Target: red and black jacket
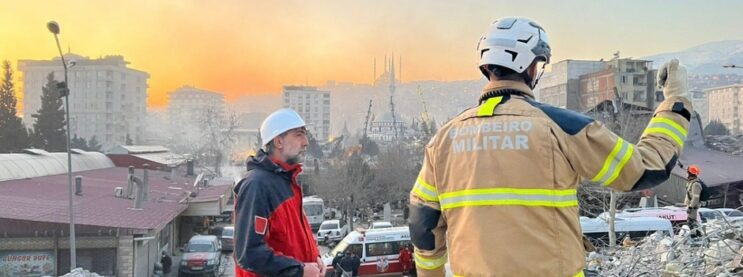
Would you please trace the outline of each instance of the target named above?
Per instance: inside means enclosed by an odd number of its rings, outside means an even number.
[[[303,263],[316,263],[319,255],[316,242],[302,207],[302,191],[296,180],[297,176],[302,170],[300,165],[291,165],[272,161],[265,152],[261,151],[255,156],[248,159],[247,166],[248,173],[234,189],[236,197],[235,206],[235,246],[234,255],[236,262],[236,276],[303,276]]]

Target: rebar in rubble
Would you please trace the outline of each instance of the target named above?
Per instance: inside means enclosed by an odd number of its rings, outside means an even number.
[[[743,276],[743,266],[740,262],[743,258],[743,220],[731,222],[724,218],[716,220],[712,220],[702,226],[702,235],[694,238],[687,226],[682,227],[676,235],[672,236],[662,233],[656,233],[646,237],[638,242],[625,243],[625,246],[607,247],[600,247],[598,252],[592,252],[587,255],[587,270],[597,272],[599,276],[656,276],[660,277],[681,276]]]

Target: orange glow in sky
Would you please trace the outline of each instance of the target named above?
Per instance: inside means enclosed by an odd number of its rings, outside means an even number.
[[[373,59],[377,57],[377,72],[381,73],[385,54],[403,55],[403,81],[479,79],[474,51],[479,37],[493,19],[510,15],[526,16],[538,21],[549,33],[554,53],[553,60],[609,58],[617,49],[625,56],[638,57],[662,52],[675,51],[711,41],[743,38],[739,13],[743,8],[741,1],[612,1],[391,1],[273,1],[239,0],[214,1],[178,0],[151,1],[139,0],[115,1],[51,0],[47,1],[7,1],[0,10],[0,59],[8,59],[16,66],[19,59],[50,59],[58,54],[52,36],[45,28],[46,21],[55,20],[61,25],[62,48],[80,55],[95,58],[106,55],[123,55],[133,68],[150,73],[148,105],[155,107],[167,105],[167,93],[183,85],[189,85],[226,94],[228,102],[243,94],[278,93],[284,84],[322,85],[328,80],[362,83],[370,83],[373,77]]]

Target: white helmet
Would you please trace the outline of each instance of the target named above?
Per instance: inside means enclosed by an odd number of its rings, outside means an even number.
[[[292,129],[306,126],[305,122],[297,112],[288,108],[284,108],[276,111],[269,115],[262,123],[260,129],[260,134],[262,138],[262,145],[265,146],[276,137]]]
[[[491,23],[488,31],[483,36],[478,43],[479,66],[482,70],[484,65],[496,65],[508,68],[518,73],[522,73],[536,60],[542,61],[546,64],[550,62],[551,50],[546,33],[542,27],[530,19],[518,17],[505,17],[497,20]],[[486,78],[490,77],[484,71]]]

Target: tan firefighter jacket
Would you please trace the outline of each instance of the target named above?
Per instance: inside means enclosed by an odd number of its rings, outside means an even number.
[[[702,191],[702,187],[698,178],[693,179],[687,182],[686,191],[686,195],[684,203],[688,208],[695,209],[700,207],[700,196]]]
[[[422,168],[410,195],[410,223],[411,239],[415,247],[414,257],[419,276],[443,276],[447,261],[454,276],[583,276],[584,256],[576,189],[582,178],[622,191],[644,189],[657,185],[668,178],[686,138],[691,104],[684,98],[667,99],[660,104],[638,143],[634,145],[617,136],[601,123],[581,114],[536,102],[531,91],[523,82],[503,81],[489,85],[484,91],[481,105],[464,111],[441,128],[426,147]]]

